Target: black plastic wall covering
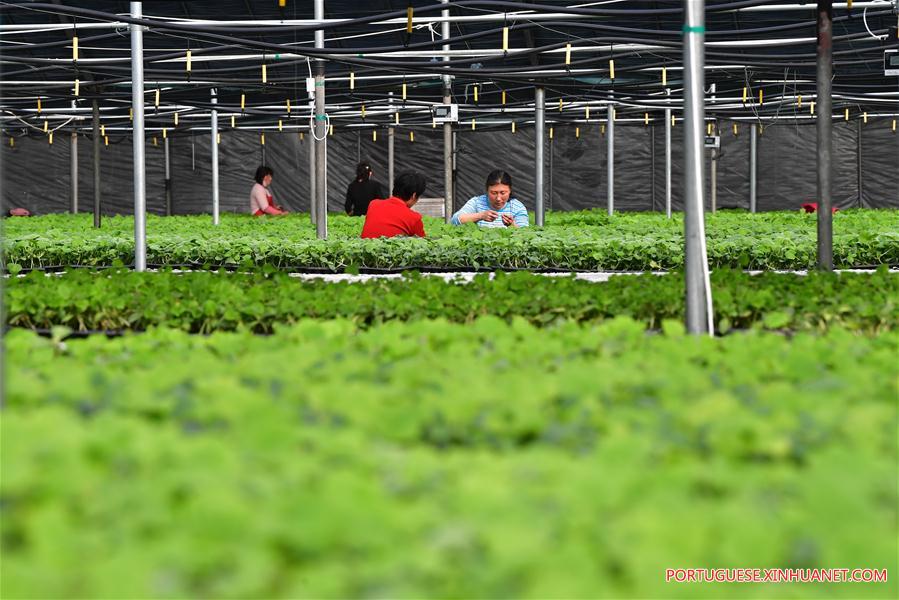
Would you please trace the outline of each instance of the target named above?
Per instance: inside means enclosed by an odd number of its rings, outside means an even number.
[[[266,132],[264,148],[258,132],[233,130],[224,126],[219,147],[221,211],[247,212],[254,171],[263,161],[275,170],[273,189],[276,201],[293,211],[309,211],[309,135],[303,141],[295,131]],[[836,207],[899,208],[899,133],[891,131],[891,119],[872,118],[859,129],[857,122],[834,121],[833,200]],[[548,209],[573,210],[607,206],[607,143],[599,123],[585,123],[576,138],[574,126],[556,126],[545,148],[545,201]],[[37,215],[70,210],[70,136],[60,131],[50,146],[45,135],[17,139],[12,147],[6,141],[1,149],[3,210],[22,206]],[[816,133],[814,124],[785,119],[765,125],[758,139],[758,207],[759,211],[798,209],[802,203],[816,200]],[[461,126],[456,133],[456,207],[472,196],[482,193],[486,174],[497,167],[511,172],[515,195],[532,211],[534,207],[534,128],[472,131]],[[626,211],[664,210],[665,186],[664,127],[658,120],[648,126],[618,123],[615,132],[615,209]],[[169,136],[174,214],[211,213],[210,133],[178,133]],[[342,211],[345,190],[354,173],[358,156],[373,162],[376,178],[387,182],[387,131],[380,128],[375,142],[370,129],[337,131],[328,140],[329,211]],[[740,121],[735,135],[730,121],[718,123],[722,143],[717,168],[717,208],[749,208],[750,125]],[[444,196],[442,130],[416,130],[413,143],[406,128],[395,129],[395,173],[414,168],[425,173],[429,181],[425,196]],[[110,136],[110,144],[101,148],[102,213],[106,215],[133,213],[132,138]],[[163,138],[148,132],[146,152],[147,209],[150,213],[165,214]],[[93,211],[92,139],[84,134],[78,138],[79,212]],[[672,131],[672,204],[675,211],[683,208],[683,122],[679,120]],[[706,151],[706,199],[709,203],[710,151]]]

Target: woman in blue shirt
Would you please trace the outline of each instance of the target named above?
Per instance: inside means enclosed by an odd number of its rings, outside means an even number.
[[[489,174],[485,185],[487,193],[472,198],[458,211],[452,216],[451,223],[455,225],[460,225],[464,223],[476,222],[480,227],[525,227],[529,225],[527,210],[521,202],[512,196],[512,180],[510,175],[502,170],[495,170]]]

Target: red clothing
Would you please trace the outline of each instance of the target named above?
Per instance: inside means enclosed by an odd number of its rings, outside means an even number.
[[[273,201],[273,195],[266,193],[266,200],[269,208],[274,206]],[[254,213],[253,212],[254,216],[261,216],[267,213],[262,209],[258,209]]]
[[[404,201],[393,196],[384,200],[372,200],[369,205],[361,235],[362,238],[371,238],[405,236],[412,236],[425,237],[425,233],[421,215],[407,207]]]

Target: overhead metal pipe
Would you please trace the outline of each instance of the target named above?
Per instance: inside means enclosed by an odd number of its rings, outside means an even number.
[[[706,254],[704,224],[704,162],[703,158],[704,114],[704,52],[703,47],[705,24],[705,0],[692,0],[684,3],[685,13],[683,54],[684,72],[684,109],[685,188],[684,199],[686,307],[686,329],[693,334],[711,333],[711,292],[708,285],[708,267]]]
[[[832,176],[831,171],[832,159],[832,0],[817,0],[817,67],[816,71],[817,103],[817,246],[817,264],[819,269],[833,270],[832,227],[832,203],[831,190]]]
[[[213,225],[219,225],[220,220],[219,209],[219,171],[218,148],[218,111],[214,108],[217,104],[217,89],[211,88],[211,103],[213,107],[211,111],[211,162],[212,184],[212,199]]]
[[[93,143],[93,177],[94,191],[93,214],[93,222],[95,228],[100,228],[101,224],[101,217],[100,213],[101,197],[100,158],[100,129],[99,108],[98,99],[92,100],[92,121]]]
[[[608,104],[607,107],[607,198],[607,208],[608,216],[612,216],[614,212],[614,133],[615,109],[612,104]]]
[[[144,113],[143,41],[143,28],[139,25],[131,25],[130,30],[132,81],[133,145],[134,226],[135,246],[135,258],[134,267],[137,272],[146,271],[146,191]],[[142,15],[142,2],[130,2],[130,10],[132,18],[140,19]]]
[[[666,216],[670,219],[672,215],[672,147],[671,148],[672,110],[666,107],[665,112],[665,202]],[[670,97],[670,89],[666,89],[666,96]]]
[[[750,125],[750,153],[749,176],[750,189],[749,208],[751,213],[757,213],[757,148],[758,126],[755,122]]]
[[[315,108],[314,125],[315,133],[314,138],[316,146],[315,164],[316,192],[316,212],[315,217],[317,239],[327,239],[328,235],[327,226],[328,195],[327,172],[327,140],[329,123],[325,107],[325,61],[317,58],[314,84],[315,88],[314,104]],[[324,0],[314,0],[314,15],[317,20],[324,19]],[[318,29],[315,33],[315,49],[324,49],[324,30]]]
[[[545,223],[544,192],[544,162],[545,108],[545,89],[539,85],[535,90],[535,189],[534,193],[535,203],[535,224],[542,227]]]

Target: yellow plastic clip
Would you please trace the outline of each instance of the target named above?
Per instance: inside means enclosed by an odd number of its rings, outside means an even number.
[[[867,112],[863,112],[863,123],[867,124],[868,119]]]
[[[507,27],[503,27],[502,34],[502,51],[507,53],[508,49],[509,28]]]
[[[260,141],[261,145],[265,146],[265,135],[266,134],[262,133],[260,135]]]
[[[561,97],[559,100],[559,111],[561,112],[563,109],[563,100]]]
[[[72,42],[72,49],[73,61],[77,61],[79,57],[78,37],[73,35]]]
[[[286,7],[286,0],[278,0],[278,4],[280,8],[282,8]]]
[[[245,111],[245,103],[246,97],[245,93],[242,93],[241,96],[240,101],[240,105],[241,111]]]
[[[407,98],[407,85],[404,81],[404,83],[402,83],[401,92],[401,97],[404,102]]]
[[[849,110],[850,109],[846,108],[844,110],[844,118],[847,122],[849,119]]]
[[[267,66],[264,62],[262,65],[262,83],[267,83]]]
[[[550,127],[549,132],[549,139],[552,140],[553,138],[554,132],[554,128],[552,127]]]
[[[506,91],[504,90],[502,90],[501,95],[501,104],[504,105],[506,104]]]
[[[800,95],[798,95],[797,102],[797,106],[801,108],[802,106],[802,96]]]
[[[157,146],[158,146],[158,138],[155,136],[154,135],[152,139],[154,147]]]
[[[610,79],[615,79],[615,70],[614,59],[610,59],[609,64],[610,75]]]
[[[74,84],[74,96],[79,96],[80,86],[80,81],[79,79],[75,79]]]
[[[216,140],[217,145],[219,145],[221,142],[221,133],[217,133]]]
[[[895,132],[897,131],[897,121],[898,120],[894,119],[892,121],[892,132],[896,133]]]
[[[707,125],[707,134],[705,135],[711,136],[712,134],[712,130],[713,126],[711,122],[710,121]]]
[[[349,86],[350,90],[354,90],[355,86],[355,75],[353,71],[350,72],[349,81]]]
[[[589,106],[586,106],[585,109],[585,120],[589,120],[590,116],[590,110]]]
[[[108,136],[104,136],[104,145],[107,146],[109,145],[109,141]]]
[[[763,105],[764,98],[763,93],[763,89],[760,89],[759,92],[759,104],[760,106]]]
[[[409,132],[410,136],[410,142],[413,142],[414,144],[414,131],[411,131]]]
[[[398,112],[396,113],[395,114],[395,124],[398,125],[400,124],[400,119],[399,112]]]
[[[746,104],[748,97],[748,88],[744,86],[743,88],[742,99],[742,104]]]
[[[406,33],[411,34],[413,30],[413,20],[414,10],[411,5],[407,7],[407,14]]]
[[[662,69],[662,84],[663,86],[667,86],[667,68],[663,66]]]
[[[53,132],[50,132],[48,138],[48,144],[52,145],[53,141]]]
[[[733,135],[736,136],[738,135],[738,126],[735,122],[733,125]]]
[[[187,50],[186,53],[186,72],[190,74],[192,67],[192,54],[191,50]]]
[[[14,147],[15,143],[15,139],[12,137],[9,138],[9,143],[10,147]]]
[[[48,133],[49,129],[48,119],[47,121],[45,118],[43,130],[45,132],[43,133]]]
[[[565,47],[565,66],[570,65],[571,53],[571,44],[567,43]]]
[[[602,135],[606,135],[605,134],[606,129],[605,124],[601,124],[600,131]]]
[[[174,125],[177,126],[178,126],[179,122],[179,114],[180,113],[176,112],[174,114]]]
[[[366,109],[364,104],[362,105],[361,106],[361,117],[364,119],[366,115]]]
[[[286,99],[286,109],[287,115],[290,115],[291,113],[291,109],[290,100],[288,99]]]
[[[475,85],[473,90],[473,94],[474,102],[477,103],[479,94],[478,92],[479,86]]]
[[[511,124],[511,129],[512,133],[515,133],[516,131],[516,124],[513,120]]]
[[[372,137],[373,141],[377,142],[377,131],[376,129],[372,131]]]
[[[671,119],[671,127],[674,127],[676,122],[676,116],[672,114]]]
[[[580,135],[580,129],[581,128],[577,127],[575,129],[576,138],[579,139]]]
[[[813,115],[815,114],[815,101],[811,101],[810,104],[810,114]]]
[[[160,104],[160,89],[156,87],[155,94],[155,99],[154,104],[157,108]]]
[[[474,118],[472,118],[471,125],[471,129],[474,130],[476,129],[476,122]]]
[[[278,128],[279,132],[282,132],[283,130],[283,122],[280,118],[278,121]]]
[[[41,98],[38,98],[37,101],[37,113],[40,114],[41,114],[42,109]]]
[[[649,114],[647,111],[644,115],[644,124],[647,125],[649,124]]]
[[[236,127],[236,118],[233,114],[231,117],[231,127],[234,128]]]
[[[163,128],[162,133],[162,135],[163,139],[167,139],[167,128]]]
[[[101,125],[101,135],[105,137],[106,136],[105,125]]]
[[[334,130],[334,126],[332,125],[330,125],[328,135],[333,135]]]

